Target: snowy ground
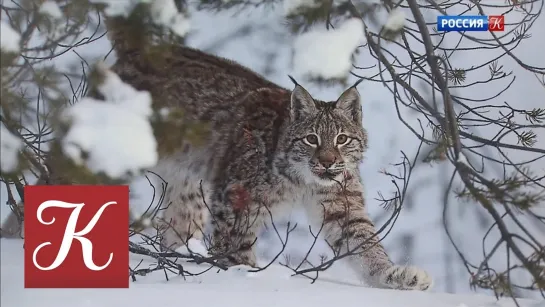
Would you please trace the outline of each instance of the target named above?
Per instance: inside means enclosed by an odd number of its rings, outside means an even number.
[[[281,266],[272,266],[261,273],[247,273],[244,267],[236,267],[224,272],[217,273],[213,269],[200,276],[184,278],[180,276],[174,276],[167,282],[162,272],[156,272],[144,277],[139,277],[136,282],[132,282],[129,289],[23,289],[23,257],[22,240],[14,239],[1,239],[0,243],[1,255],[1,297],[0,306],[5,307],[88,307],[92,306],[103,307],[126,306],[137,307],[154,305],[163,307],[176,306],[235,306],[239,307],[252,306],[274,306],[293,307],[306,306],[319,307],[324,306],[409,307],[508,307],[516,305],[508,298],[497,301],[492,297],[479,295],[458,295],[388,290],[366,288],[355,282],[325,277],[313,285],[304,277],[290,277],[291,271]],[[545,307],[545,302],[540,303],[527,300],[519,300],[520,307]],[[187,264],[186,270],[199,272],[207,267]],[[141,257],[132,257],[131,261],[134,265],[140,261]]]

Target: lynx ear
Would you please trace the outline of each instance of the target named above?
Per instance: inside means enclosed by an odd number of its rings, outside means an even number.
[[[361,124],[362,118],[362,114],[360,96],[358,91],[356,87],[359,82],[353,86],[348,89],[344,92],[341,95],[335,103],[337,109],[342,110],[344,114],[356,122],[357,124]]]
[[[296,85],[291,95],[291,103],[290,112],[292,120],[297,120],[307,115],[314,113],[317,109],[314,100],[308,92],[300,85],[296,84]]]

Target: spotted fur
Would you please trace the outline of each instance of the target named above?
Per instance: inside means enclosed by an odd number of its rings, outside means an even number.
[[[188,119],[209,123],[212,131],[198,144],[183,144],[178,151],[168,153],[160,152],[161,160],[154,171],[170,184],[164,201],[171,204],[164,210],[163,223],[169,225],[163,243],[172,248],[179,247],[189,237],[202,239],[204,226],[209,220],[213,226],[211,254],[228,255],[225,263],[255,265],[254,243],[258,232],[265,222],[294,205],[303,205],[311,218],[324,226],[325,239],[340,252],[356,248],[355,254],[349,258],[354,270],[373,286],[390,288],[426,290],[431,286],[431,278],[421,269],[394,265],[375,235],[376,230],[366,211],[361,178],[358,169],[367,147],[367,135],[362,125],[362,113],[359,94],[355,86],[349,88],[335,101],[323,101],[315,99],[300,85],[296,84],[292,91],[282,88],[234,62],[184,47],[173,47],[157,64],[149,65],[138,50],[125,50],[113,68],[123,79],[138,89],[151,91],[157,105],[183,109]]]

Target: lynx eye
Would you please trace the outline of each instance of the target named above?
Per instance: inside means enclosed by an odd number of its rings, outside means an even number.
[[[318,145],[319,141],[317,136],[314,134],[310,134],[305,137],[305,141],[310,145]]]
[[[339,134],[336,139],[336,144],[338,145],[342,145],[346,143],[349,139],[349,137],[347,135],[343,134]]]

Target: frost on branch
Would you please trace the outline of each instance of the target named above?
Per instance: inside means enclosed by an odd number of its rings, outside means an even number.
[[[22,147],[23,143],[19,138],[15,136],[6,129],[3,123],[0,126],[0,153],[1,151],[0,160],[0,170],[3,172],[11,172],[15,171],[18,165],[18,157],[19,151]]]
[[[62,148],[65,155],[80,165],[84,164],[90,170],[96,173],[105,173],[109,178],[122,179],[128,174],[134,174],[146,168],[154,166],[158,160],[157,145],[149,119],[152,114],[151,95],[145,91],[138,91],[124,82],[114,73],[101,65],[97,68],[103,79],[101,84],[96,88],[104,97],[104,101],[88,97],[69,107],[62,113],[61,120],[71,125],[62,141]]]
[[[293,62],[295,74],[310,78],[330,80],[333,79],[346,79],[352,67],[353,55],[358,46],[362,45],[365,41],[363,24],[361,20],[356,18],[351,18],[346,21],[337,28],[328,30],[322,28],[314,29],[300,35],[296,40],[294,44],[294,55]]]
[[[20,52],[20,34],[15,31],[11,26],[3,21],[0,21],[0,47],[2,51],[16,53]]]

